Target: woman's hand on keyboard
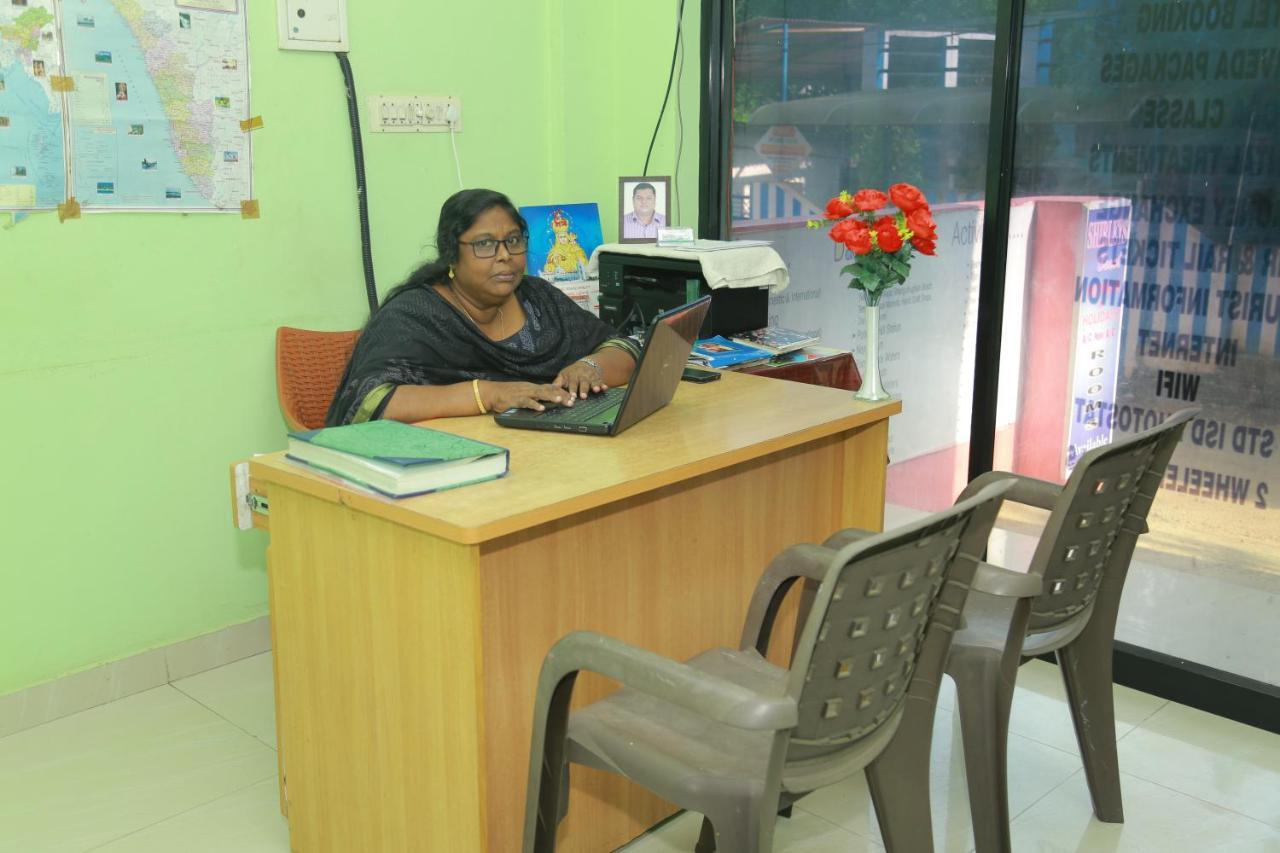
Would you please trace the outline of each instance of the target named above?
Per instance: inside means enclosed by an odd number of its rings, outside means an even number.
[[[600,393],[608,388],[603,379],[603,372],[596,361],[589,359],[582,359],[572,363],[561,370],[553,381],[553,385],[565,389],[572,400],[575,396],[584,399],[591,393]]]
[[[482,382],[480,388],[488,410],[494,412],[501,412],[511,408],[523,408],[538,411],[546,410],[545,403],[573,406],[574,396],[564,389],[553,384],[538,384],[526,382]]]

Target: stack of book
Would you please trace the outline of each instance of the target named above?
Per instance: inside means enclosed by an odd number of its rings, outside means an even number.
[[[819,338],[814,335],[780,327],[767,327],[731,336],[732,341],[764,350],[775,356],[804,348],[817,343]]]
[[[808,346],[802,349],[779,354],[769,359],[767,364],[772,366],[817,360],[850,352],[840,349],[821,346]]]
[[[501,477],[508,472],[509,452],[504,448],[437,430],[391,421],[378,420],[364,423],[288,434],[287,458],[335,476],[388,497],[401,498],[454,488]]]
[[[735,369],[766,363],[787,363],[804,359],[800,353],[819,340],[817,336],[780,327],[768,327],[734,335],[728,338],[722,336],[701,340],[696,343],[690,357],[690,363],[715,368]]]
[[[770,352],[750,345],[737,342],[721,336],[716,336],[711,338],[699,340],[695,343],[689,358],[689,363],[714,368],[740,367],[765,361],[772,356]]]

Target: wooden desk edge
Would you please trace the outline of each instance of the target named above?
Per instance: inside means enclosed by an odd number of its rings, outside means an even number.
[[[551,504],[545,505],[476,527],[463,527],[416,512],[392,500],[363,493],[323,479],[285,460],[282,451],[249,459],[251,490],[263,495],[275,484],[374,515],[460,544],[473,545],[678,482],[819,439],[882,422],[901,411],[901,401],[894,399],[879,405],[874,409],[855,413],[744,447],[738,448]],[[255,527],[259,526],[259,516],[255,514]]]

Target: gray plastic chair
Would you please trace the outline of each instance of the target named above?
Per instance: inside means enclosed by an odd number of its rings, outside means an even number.
[[[1147,531],[1146,517],[1186,425],[1200,410],[1192,407],[1170,416],[1160,426],[1085,453],[1064,486],[1006,472],[992,472],[978,477],[960,494],[961,501],[998,483],[1012,484],[1006,499],[1051,511],[1026,575],[1007,574],[1003,590],[993,585],[970,596],[964,610],[964,626],[954,639],[945,669],[956,684],[977,853],[1011,852],[1007,781],[1007,746],[1009,718],[1017,669],[1026,660],[1054,651],[1062,674],[1095,814],[1101,822],[1124,822],[1115,733],[1112,673],[1113,639],[1123,585],[1139,535]],[[1020,580],[1042,580],[1042,590],[1020,586]]]
[[[882,832],[890,851],[931,852],[928,786],[930,734],[942,667],[974,572],[1008,484],[997,484],[945,511],[889,533],[868,535],[838,551],[814,545],[792,546],[772,561],[753,594],[739,649],[716,648],[682,664],[597,633],[577,632],[558,641],[544,660],[536,701],[524,830],[524,853],[553,853],[558,823],[568,809],[568,764],[573,762],[622,774],[678,806],[705,815],[698,852],[751,853],[771,850],[776,814],[803,794],[865,770]],[[764,659],[781,600],[797,580],[819,582],[810,607],[803,612],[789,670]],[[623,689],[571,715],[568,708],[578,671],[597,672],[622,683]]]

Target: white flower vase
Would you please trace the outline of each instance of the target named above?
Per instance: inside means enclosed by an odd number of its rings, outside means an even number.
[[[881,383],[879,364],[879,317],[878,294],[863,293],[867,297],[864,312],[866,331],[866,356],[865,363],[862,367],[862,382],[860,387],[854,394],[854,398],[861,401],[876,402],[892,399]]]

